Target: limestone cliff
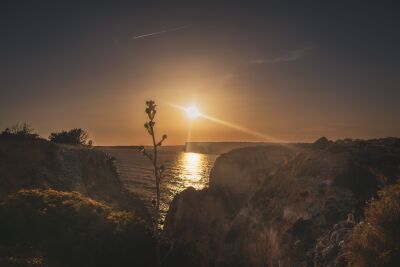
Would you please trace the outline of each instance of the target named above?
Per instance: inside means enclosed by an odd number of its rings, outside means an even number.
[[[131,193],[127,191],[121,182],[111,157],[99,150],[83,146],[58,145],[42,139],[34,138],[13,138],[0,139],[0,266],[58,266],[63,267],[138,266],[154,266],[155,241],[150,226],[150,217],[143,203]]]
[[[313,144],[283,145],[272,145],[254,148],[245,148],[234,150],[218,158],[210,175],[210,188],[198,191],[190,188],[176,196],[166,217],[165,236],[173,241],[172,255],[177,251],[183,251],[195,256],[197,266],[329,266],[340,266],[344,262],[337,260],[337,265],[326,262],[340,257],[333,255],[321,260],[320,256],[325,254],[323,245],[329,243],[329,232],[335,232],[349,214],[359,219],[364,202],[372,197],[381,186],[394,182],[400,175],[400,139],[389,138],[376,140],[341,140],[334,142],[322,139]],[[342,246],[346,235],[338,234],[344,240],[336,240],[331,246]],[[195,264],[189,261],[184,264]]]
[[[42,139],[10,139],[0,141],[0,198],[21,189],[37,188],[44,189],[50,188],[62,191],[75,191],[93,199],[107,203],[119,208],[136,212],[142,217],[147,219],[148,215],[143,203],[140,201],[124,187],[117,173],[114,163],[114,159],[102,151],[82,146],[71,146],[55,144]]]

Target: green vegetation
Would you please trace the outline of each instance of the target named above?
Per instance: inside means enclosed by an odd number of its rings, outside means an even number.
[[[354,230],[350,240],[350,246],[352,266],[368,267],[377,266],[399,266],[400,260],[400,183],[389,186],[378,192],[378,199],[371,201],[369,206],[365,211],[365,221],[357,226]]]
[[[116,210],[107,205],[86,197],[76,192],[63,192],[50,189],[46,190],[31,189],[33,190],[22,190],[10,195],[0,203],[0,266],[101,266],[149,266],[153,265],[154,240],[150,230],[146,227],[144,222],[137,218],[130,212]]]
[[[87,132],[80,128],[74,128],[76,129],[72,129],[69,131],[63,131],[59,132],[51,133],[49,137],[49,140],[55,143],[65,144],[78,145],[87,145],[92,146],[92,141],[87,139],[89,138]]]

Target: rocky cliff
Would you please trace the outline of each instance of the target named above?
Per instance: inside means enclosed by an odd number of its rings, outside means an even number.
[[[210,175],[210,188],[198,191],[189,188],[176,196],[167,214],[164,235],[174,242],[171,255],[178,253],[190,255],[187,262],[181,263],[201,266],[343,266],[346,260],[341,249],[345,244],[346,238],[354,220],[348,221],[348,217],[359,220],[366,200],[370,199],[380,187],[394,182],[400,175],[400,139],[391,138],[365,141],[361,140],[341,140],[333,142],[323,138],[313,144],[291,145],[270,145],[261,147],[237,149],[221,156],[217,159]]]
[[[74,146],[58,145],[42,139],[11,137],[0,140],[0,266],[32,267],[37,266],[83,267],[118,266],[154,266],[155,241],[150,226],[150,219],[144,204],[131,193],[127,191],[121,182],[115,168],[113,159],[102,151],[83,146]]]
[[[114,163],[114,159],[102,151],[82,146],[72,146],[55,144],[42,139],[9,139],[0,141],[0,198],[21,189],[37,188],[42,189],[46,189],[50,188],[61,191],[75,191],[93,199],[110,204],[115,207],[137,212],[142,218],[147,218],[148,214],[143,204],[131,193],[126,190],[119,178]]]

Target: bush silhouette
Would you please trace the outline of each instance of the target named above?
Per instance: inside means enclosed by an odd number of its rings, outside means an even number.
[[[350,246],[352,266],[361,266],[365,267],[374,266],[399,266],[400,260],[400,183],[387,187],[378,192],[378,199],[371,201],[369,206],[365,211],[365,221],[357,226],[354,230],[350,240]]]
[[[17,123],[9,128],[7,128],[0,133],[0,140],[9,139],[36,139],[40,136],[38,134],[34,133],[34,130],[29,124],[25,123],[21,124]]]
[[[55,143],[65,144],[78,145],[87,145],[91,146],[93,141],[89,140],[88,141],[88,136],[87,132],[80,128],[75,128],[68,131],[63,131],[59,132],[51,133],[49,137],[49,140]]]

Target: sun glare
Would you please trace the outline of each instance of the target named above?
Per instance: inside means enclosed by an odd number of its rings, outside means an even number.
[[[185,109],[186,114],[189,119],[195,119],[199,117],[201,115],[197,107],[195,106],[190,106],[186,108]]]

